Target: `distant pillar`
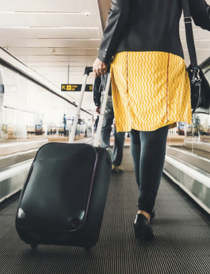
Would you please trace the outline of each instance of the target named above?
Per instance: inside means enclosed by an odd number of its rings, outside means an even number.
[[[2,73],[0,68],[0,107],[3,106],[4,92],[4,87]]]

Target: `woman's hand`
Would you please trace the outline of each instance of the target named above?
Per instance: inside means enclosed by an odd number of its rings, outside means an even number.
[[[96,111],[97,114],[100,115],[100,106],[97,106]]]
[[[93,65],[93,69],[94,75],[96,77],[100,76],[99,77],[105,74],[106,74],[107,70],[107,65],[101,61],[97,58],[94,63]]]

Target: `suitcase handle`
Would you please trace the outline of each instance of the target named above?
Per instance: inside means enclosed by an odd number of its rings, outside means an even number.
[[[77,108],[76,113],[74,119],[73,128],[72,126],[70,135],[69,139],[69,142],[67,143],[73,143],[74,141],[76,129],[79,117],[79,115],[83,99],[86,85],[87,79],[88,75],[89,77],[90,72],[94,71],[93,70],[93,67],[86,67],[84,73],[84,78],[81,91],[80,97]]]
[[[104,97],[100,110],[99,120],[98,124],[95,138],[93,146],[94,145],[96,147],[98,146],[101,132],[103,124],[104,116],[107,100],[110,87],[111,80],[111,76],[109,72],[107,79],[106,86],[106,87],[104,95]]]
[[[76,129],[79,117],[79,115],[83,99],[86,85],[87,79],[87,78],[92,71],[93,73],[93,67],[86,67],[84,73],[84,78],[82,86],[81,95],[78,104],[76,112],[74,119],[73,127],[72,127],[69,139],[69,143],[73,143],[74,141]],[[97,147],[99,143],[100,135],[103,123],[104,116],[107,100],[110,86],[111,80],[111,76],[109,72],[107,79],[106,88],[105,90],[103,104],[102,102],[101,108],[98,125],[94,142],[94,146]]]
[[[84,75],[87,74],[89,76],[90,73],[93,72],[93,67],[86,67],[85,70]]]

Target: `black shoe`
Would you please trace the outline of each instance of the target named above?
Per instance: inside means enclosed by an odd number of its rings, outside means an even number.
[[[153,209],[150,216],[150,220],[151,222],[153,218],[154,219],[156,215],[154,207]]]
[[[135,238],[141,240],[148,240],[153,239],[154,235],[152,229],[152,228],[147,218],[142,214],[137,214],[135,219],[134,222],[134,226]]]

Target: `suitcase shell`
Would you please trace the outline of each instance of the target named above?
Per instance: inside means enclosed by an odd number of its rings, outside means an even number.
[[[94,143],[94,147],[87,144],[71,144],[74,139],[77,123],[85,90],[88,74],[93,71],[92,67],[86,67],[84,81],[82,88],[81,95],[76,112],[73,126],[69,140],[69,143],[50,143],[43,146],[39,149],[33,162],[20,196],[20,200],[16,217],[16,229],[21,239],[35,248],[39,244],[65,245],[78,246],[84,247],[88,252],[98,241],[111,174],[111,169],[112,163],[108,152],[102,148],[98,148],[99,138],[102,126],[107,97],[110,84],[110,73],[108,77],[104,101],[101,107],[101,113]]]
[[[40,244],[67,245],[84,247],[87,250],[94,246],[98,240],[101,226],[111,173],[111,160],[109,154],[105,149],[93,147],[87,144],[77,144],[49,143],[40,148],[33,162],[21,193],[19,204],[16,217],[16,228],[19,235],[22,240],[34,247]]]

